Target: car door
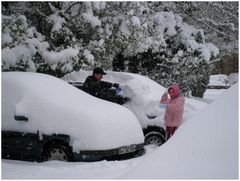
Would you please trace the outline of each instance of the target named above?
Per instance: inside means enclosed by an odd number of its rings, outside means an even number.
[[[36,158],[39,154],[41,150],[40,148],[39,137],[38,133],[27,133],[12,131],[2,131],[2,158],[6,158],[23,160],[36,160]]]

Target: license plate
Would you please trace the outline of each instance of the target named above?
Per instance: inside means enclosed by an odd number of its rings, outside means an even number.
[[[119,149],[119,154],[124,154],[134,152],[136,151],[136,145],[131,145],[129,146],[124,146],[120,148]]]

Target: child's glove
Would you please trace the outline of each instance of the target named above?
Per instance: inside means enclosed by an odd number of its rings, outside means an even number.
[[[165,104],[160,104],[159,108],[160,106],[160,109],[166,109],[167,107],[167,105]]]
[[[168,97],[168,93],[166,91],[162,96],[162,98],[167,99]]]

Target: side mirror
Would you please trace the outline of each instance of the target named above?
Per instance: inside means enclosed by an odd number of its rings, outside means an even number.
[[[24,116],[20,115],[14,115],[14,119],[17,121],[28,121],[28,118]]]

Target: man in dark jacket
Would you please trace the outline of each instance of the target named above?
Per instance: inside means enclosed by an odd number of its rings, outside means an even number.
[[[125,97],[125,98],[121,96],[116,94],[116,89],[119,88],[119,84],[115,83],[105,82],[107,81],[102,81],[103,75],[106,75],[102,68],[98,67],[96,68],[94,68],[93,73],[92,75],[87,77],[83,85],[83,90],[88,93],[96,97],[113,102],[121,105],[125,103],[130,100],[129,98]]]

